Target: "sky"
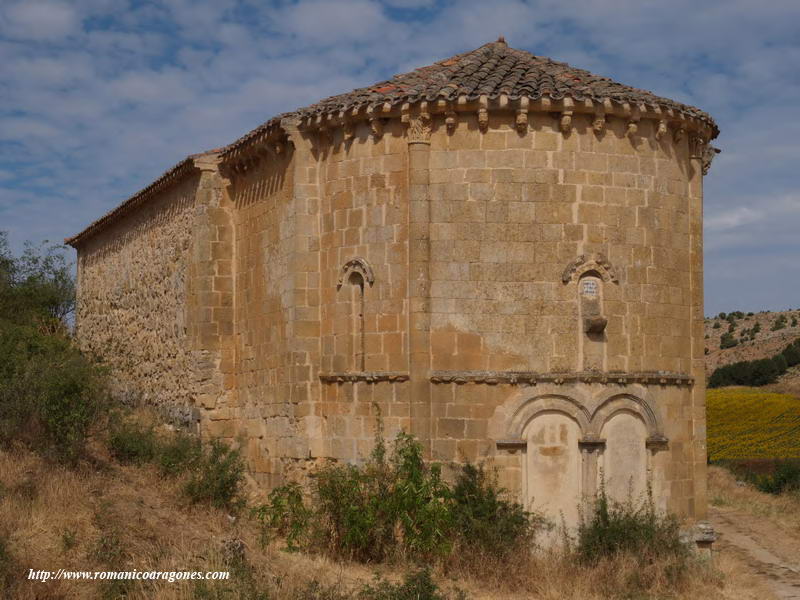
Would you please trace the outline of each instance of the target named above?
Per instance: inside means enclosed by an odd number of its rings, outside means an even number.
[[[800,3],[796,0],[669,0],[530,0],[297,0],[166,0],[155,2],[124,0],[0,0],[0,230],[7,230],[12,248],[20,250],[24,241],[62,240],[123,201],[189,154],[225,145],[278,113],[308,105],[324,97],[362,87],[504,37],[511,46],[545,56],[702,108],[715,118],[722,132],[714,144],[721,149],[705,182],[705,249],[706,313],[800,308]]]

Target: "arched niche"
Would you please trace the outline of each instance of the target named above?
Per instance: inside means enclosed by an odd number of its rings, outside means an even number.
[[[605,440],[605,446],[601,460],[601,467],[606,493],[610,499],[620,502],[631,500],[637,503],[646,498],[649,484],[649,453],[647,447],[648,429],[646,424],[639,413],[626,410],[617,410],[604,423],[601,430],[601,435]]]
[[[559,412],[568,416],[578,423],[581,433],[590,430],[591,415],[583,403],[568,396],[555,394],[548,394],[529,398],[520,403],[513,412],[506,427],[508,438],[524,438],[523,433],[528,423],[540,413]]]
[[[526,442],[526,451],[524,467],[524,498],[526,507],[530,510],[540,512],[558,526],[563,525],[570,529],[578,526],[580,505],[582,497],[583,463],[579,444],[582,434],[581,425],[573,416],[559,410],[543,410],[537,412],[526,422],[521,436]]]
[[[612,395],[601,402],[594,411],[591,417],[591,431],[599,435],[605,423],[617,412],[626,411],[637,415],[645,425],[649,439],[658,439],[663,438],[663,425],[660,417],[647,401],[633,394],[626,393]]]

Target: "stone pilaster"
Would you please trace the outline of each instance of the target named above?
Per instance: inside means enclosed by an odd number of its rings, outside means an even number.
[[[707,461],[704,338],[703,206],[703,177],[707,169],[706,158],[709,145],[705,138],[695,137],[689,140],[689,223],[690,245],[690,280],[691,374],[694,378],[695,384],[691,391],[692,449],[693,490],[688,513],[698,519],[705,519],[707,515]]]
[[[196,194],[189,269],[186,315],[187,331],[191,351],[196,405],[198,409],[202,433],[216,437],[234,437],[234,428],[230,410],[235,394],[234,369],[233,316],[233,226],[229,209],[226,205],[223,179],[219,173],[217,155],[205,155],[194,159],[195,167],[201,172]]]
[[[289,166],[291,170],[292,192],[290,212],[292,237],[289,261],[290,269],[283,301],[288,319],[286,326],[287,354],[291,362],[288,366],[290,396],[285,400],[291,404],[289,414],[296,428],[294,440],[284,442],[282,453],[283,458],[303,459],[325,455],[323,440],[325,428],[324,418],[314,414],[311,407],[320,394],[318,374],[321,354],[321,319],[319,302],[313,299],[318,297],[320,284],[320,234],[317,174],[312,157],[311,141],[303,135],[294,119],[282,119],[281,126],[288,138]]]
[[[410,119],[406,134],[408,144],[409,238],[409,368],[411,382],[410,401],[411,432],[423,443],[427,457],[431,458],[431,393],[428,375],[431,366],[430,343],[430,233],[431,212],[429,188],[430,182],[430,153],[431,119],[427,113],[422,112]]]

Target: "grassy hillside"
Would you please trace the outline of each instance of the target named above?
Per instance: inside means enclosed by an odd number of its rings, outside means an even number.
[[[781,351],[789,343],[800,337],[800,310],[788,310],[788,311],[749,313],[738,312],[724,313],[705,319],[705,344],[706,368],[708,375],[717,367],[745,360],[754,360],[769,357]]]
[[[772,393],[753,388],[724,388],[707,391],[707,402],[708,455],[711,460],[751,459],[762,458],[791,458],[800,457],[800,399],[792,395]]]

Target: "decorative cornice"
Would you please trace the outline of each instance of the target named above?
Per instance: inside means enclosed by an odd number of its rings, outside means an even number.
[[[509,385],[534,385],[544,383],[553,383],[558,385],[576,383],[596,383],[612,385],[624,385],[635,384],[673,386],[691,386],[695,383],[691,375],[669,372],[595,372],[591,371],[560,373],[539,373],[531,371],[477,371],[437,370],[430,372],[429,379],[432,383],[441,384],[465,384],[470,383],[492,385],[504,384]]]
[[[319,378],[322,383],[331,384],[354,383],[358,382],[373,383],[385,382],[400,383],[410,380],[408,372],[382,371],[363,371],[361,372],[342,372],[320,373]]]

